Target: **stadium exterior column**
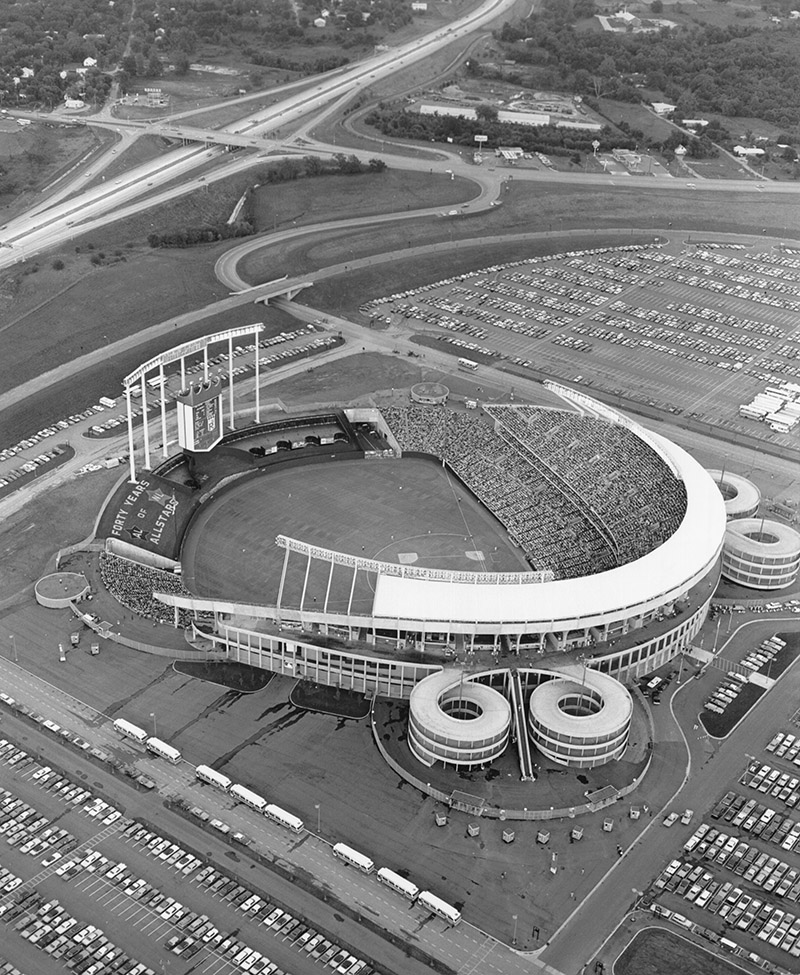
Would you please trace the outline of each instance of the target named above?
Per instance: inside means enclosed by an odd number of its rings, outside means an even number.
[[[290,548],[287,546],[285,550],[285,554],[276,606],[276,620],[279,624],[281,620],[280,612],[282,596],[284,588],[285,579]]]
[[[208,347],[206,344],[203,349],[203,359],[204,377],[204,381],[207,382],[209,377],[208,358]]]
[[[185,372],[185,358],[183,353],[180,358],[181,384],[181,389],[186,389]]]
[[[300,612],[302,613],[304,609],[304,602],[307,588],[307,584],[310,571],[311,559],[310,551],[307,555],[307,565],[305,573],[303,586],[300,603]]]
[[[162,455],[165,459],[168,455],[167,444],[166,400],[165,392],[166,380],[164,372],[163,361],[159,366],[160,394],[161,421],[162,439]]]
[[[140,380],[141,386],[142,407],[144,444],[144,466],[146,470],[150,470],[149,426],[148,421],[145,374],[143,373]]]
[[[174,626],[176,629],[179,628],[179,609],[176,603],[174,607]]]
[[[354,566],[353,571],[353,577],[348,603],[347,615],[350,616],[352,603],[358,570],[357,566]],[[348,626],[350,629],[350,625],[348,622]]]
[[[127,412],[128,434],[129,461],[130,469],[130,483],[136,483],[134,443],[133,434],[133,425],[131,395],[131,387],[126,385],[125,390]]]
[[[231,430],[235,429],[234,412],[233,372],[233,339],[230,334],[228,337],[228,372],[229,394],[229,426]]]
[[[260,423],[260,390],[259,367],[259,356],[260,352],[259,341],[259,332],[256,328],[254,332],[254,365],[255,387],[255,420],[256,424]]]
[[[326,590],[325,600],[323,613],[327,613],[328,609],[329,594],[332,582],[332,577],[334,569],[335,561],[331,556],[329,577]]]

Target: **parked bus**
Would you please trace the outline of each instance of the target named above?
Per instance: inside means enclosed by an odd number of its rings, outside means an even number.
[[[210,767],[205,765],[200,765],[196,767],[196,775],[198,779],[226,792],[230,790],[232,784],[232,780],[226,776]]]
[[[436,896],[428,891],[422,891],[417,898],[417,904],[421,906],[445,920],[452,925],[455,926],[459,924],[461,920],[461,915],[459,911]]]
[[[123,719],[115,719],[113,723],[114,730],[121,735],[132,739],[141,744],[145,744],[148,734],[142,729]]]
[[[333,848],[334,855],[345,861],[347,863],[365,873],[369,874],[374,871],[374,862],[363,854],[342,843],[337,843]]]
[[[233,784],[229,790],[230,794],[237,800],[249,806],[259,812],[263,813],[268,801],[256,793],[239,784]]]
[[[461,357],[457,359],[458,369],[462,371],[475,372],[478,367],[478,363],[467,358]]]
[[[155,737],[149,737],[146,742],[146,748],[153,753],[169,761],[173,764],[177,764],[181,759],[181,755],[180,751],[167,743]]]
[[[419,896],[419,888],[411,882],[386,867],[382,867],[377,872],[377,877],[380,882],[394,890],[411,901],[413,901]]]
[[[300,833],[304,827],[303,821],[297,817],[287,812],[274,804],[269,804],[264,810],[265,815],[280,825],[291,830],[296,833]]]

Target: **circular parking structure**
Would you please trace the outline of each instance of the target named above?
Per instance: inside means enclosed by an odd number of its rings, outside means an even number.
[[[431,766],[438,761],[443,765],[458,768],[468,768],[486,765],[501,755],[507,746],[511,723],[511,708],[505,697],[491,687],[469,680],[465,681],[460,673],[448,671],[434,674],[420,681],[411,692],[408,743],[412,754],[424,765]]]
[[[758,510],[761,499],[760,489],[751,481],[744,477],[727,471],[709,470],[708,473],[719,489],[725,504],[726,517],[729,521],[734,519],[749,518],[755,515]]]
[[[534,745],[549,759],[559,764],[576,768],[591,768],[620,757],[627,746],[633,707],[629,692],[616,679],[589,669],[569,668],[558,673],[534,689],[529,700],[529,735]]]
[[[754,589],[767,590],[783,589],[792,586],[796,580],[800,566],[800,534],[788,525],[766,519],[751,518],[735,520],[727,525],[722,558],[722,574],[726,579]]]

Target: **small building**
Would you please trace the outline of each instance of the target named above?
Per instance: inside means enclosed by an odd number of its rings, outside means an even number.
[[[325,28],[327,24],[327,20],[323,17],[318,17],[313,20],[313,25],[318,28]]]
[[[426,0],[412,0],[411,6],[412,12],[427,12],[428,6]]]
[[[83,61],[83,66],[86,68],[97,67],[98,62],[97,59],[90,57],[86,57]]]
[[[79,98],[72,98],[68,96],[65,96],[65,108],[74,110],[81,109],[85,108],[85,103],[83,99]]]
[[[748,147],[737,145],[733,147],[733,152],[738,156],[748,158],[757,158],[765,154],[765,150],[757,147]]]
[[[659,102],[653,102],[652,107],[658,116],[665,116],[670,114],[674,111],[676,107],[674,104]]]

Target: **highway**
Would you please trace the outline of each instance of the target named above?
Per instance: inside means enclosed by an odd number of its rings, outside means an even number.
[[[82,191],[79,176],[69,184],[78,194],[61,200],[33,217],[28,214],[11,220],[4,228],[4,242],[12,246],[0,250],[0,268],[28,259],[43,250],[57,245],[74,235],[73,226],[79,218],[82,232],[155,206],[198,188],[198,184],[185,178],[195,169],[208,162],[209,154],[222,154],[222,148],[206,150],[205,141],[226,141],[218,132],[204,130],[197,133],[197,139],[205,144],[201,147],[181,148],[158,160],[132,170],[114,181],[113,186],[107,184]],[[462,19],[417,40],[317,78],[316,84],[291,93],[280,101],[226,127],[233,138],[245,133],[251,144],[278,127],[298,122],[330,101],[352,93],[363,83],[390,76],[402,68],[425,59],[438,50],[489,24],[513,4],[514,0],[487,0]],[[251,156],[223,167],[225,175],[260,164],[259,157]],[[140,198],[152,187],[180,178],[185,181],[145,200]],[[121,131],[127,124],[115,119],[113,126]],[[187,129],[178,126],[175,138]],[[147,131],[136,123],[136,132]],[[91,169],[83,178],[92,177]],[[296,156],[297,148],[288,153]]]

